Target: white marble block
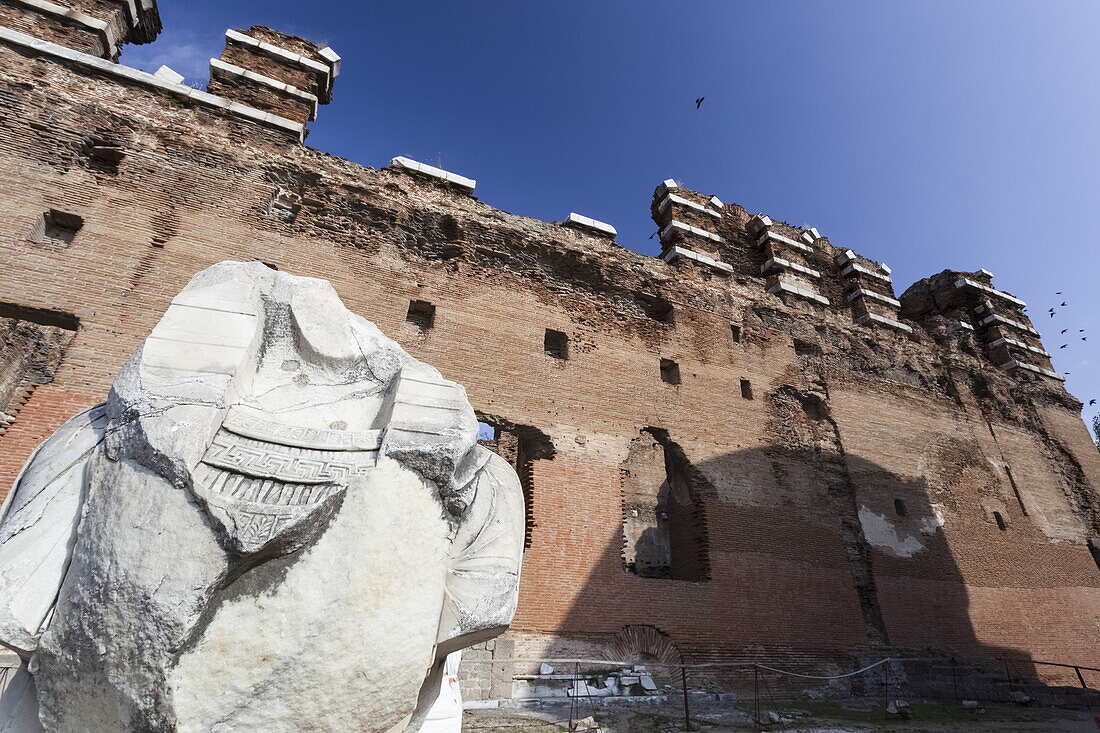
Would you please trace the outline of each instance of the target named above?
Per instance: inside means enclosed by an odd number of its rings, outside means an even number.
[[[5,504],[0,532],[0,641],[18,651],[25,663],[0,700],[0,731],[417,731],[438,693],[447,654],[493,637],[508,627],[516,607],[524,528],[523,500],[517,475],[505,461],[477,444],[478,423],[463,388],[411,357],[366,320],[347,311],[328,282],[276,272],[261,264],[225,262],[196,274],[118,375],[106,403],[72,418],[32,456]]]

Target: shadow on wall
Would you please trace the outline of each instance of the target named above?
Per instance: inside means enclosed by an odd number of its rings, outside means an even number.
[[[729,689],[752,689],[753,662],[815,674],[842,674],[888,656],[912,658],[893,673],[906,675],[912,693],[977,697],[975,686],[1004,686],[1007,657],[1015,675],[1032,678],[1037,672],[1027,651],[983,643],[973,629],[967,586],[952,545],[981,544],[986,555],[1027,556],[1027,549],[1001,518],[981,515],[982,474],[991,470],[985,459],[943,455],[934,482],[906,479],[877,464],[832,449],[827,438],[816,448],[772,447],[731,453],[694,466],[666,432],[645,428],[634,442],[621,469],[622,525],[594,564],[585,586],[556,632],[575,642],[570,648],[636,664],[657,661],[740,664],[691,672],[692,684],[710,683]],[[942,526],[959,521],[959,533]],[[787,679],[797,689],[808,683]]]

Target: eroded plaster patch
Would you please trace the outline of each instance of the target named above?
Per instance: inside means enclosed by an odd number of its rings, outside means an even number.
[[[945,525],[945,513],[943,504],[932,503],[931,506],[932,516],[926,517],[921,520],[920,527],[920,533],[927,535],[933,535],[936,530]]]
[[[887,551],[899,557],[910,557],[923,548],[922,544],[914,537],[910,535],[904,537],[900,536],[897,530],[884,515],[877,514],[865,506],[861,506],[858,514],[866,539],[870,545]]]

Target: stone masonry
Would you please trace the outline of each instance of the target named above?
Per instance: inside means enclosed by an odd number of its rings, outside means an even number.
[[[612,227],[579,215],[547,223],[503,212],[477,199],[473,178],[403,159],[374,170],[304,146],[306,125],[331,98],[341,59],[335,52],[261,26],[230,32],[207,93],[117,65],[105,34],[26,0],[2,0],[0,9],[0,258],[1,410],[0,484],[9,487],[28,455],[64,420],[97,401],[191,275],[221,260],[255,260],[294,274],[328,279],[345,304],[446,377],[464,384],[480,420],[496,430],[492,446],[517,467],[526,499],[527,533],[518,612],[508,635],[466,657],[467,696],[508,698],[507,676],[535,674],[536,660],[496,674],[504,658],[585,657],[630,663],[763,661],[827,673],[891,653],[935,653],[998,666],[1002,657],[1051,683],[1073,680],[1038,660],[1100,667],[1100,567],[1088,541],[1100,541],[1100,458],[1024,307],[987,273],[943,271],[896,294],[888,267],[810,229],[798,228],[667,180],[656,187],[651,209],[663,247],[656,258],[617,245]],[[65,0],[112,30],[113,43],[150,41],[160,26],[150,0]],[[736,675],[713,672],[713,683],[737,686]]]

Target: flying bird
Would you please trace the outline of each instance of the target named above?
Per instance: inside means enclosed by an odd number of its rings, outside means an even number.
[[[1087,337],[1082,337],[1081,340],[1083,341],[1087,341]]]
[[[1089,401],[1089,405],[1091,406],[1095,404],[1097,400],[1096,399],[1092,399]]]
[[[1067,304],[1064,300],[1061,304],[1061,307],[1065,307]]]
[[[1063,334],[1067,332],[1068,331],[1068,327],[1067,329],[1062,329],[1061,334]]]
[[[705,97],[700,97],[695,100],[696,105],[698,110],[700,107],[702,102],[704,101]]]
[[[1078,332],[1081,333],[1085,332],[1085,329],[1079,329]]]
[[[1057,295],[1061,295],[1062,293],[1062,291],[1057,291],[1056,293]]]
[[[1064,344],[1059,347],[1061,349],[1067,348],[1068,344]]]

